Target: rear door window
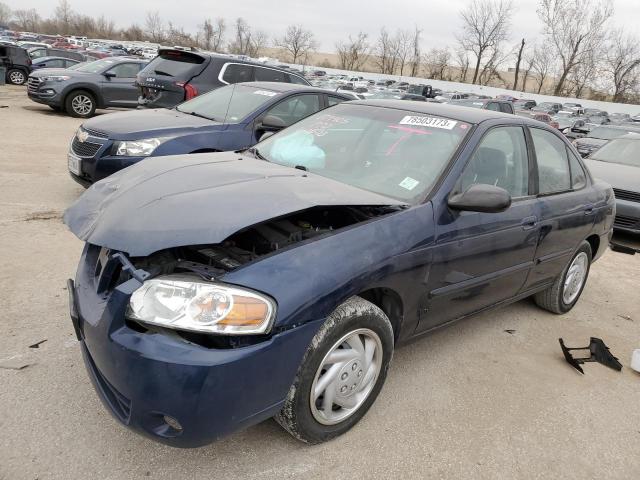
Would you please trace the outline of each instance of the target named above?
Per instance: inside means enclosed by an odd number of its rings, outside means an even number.
[[[255,67],[255,81],[262,81],[281,82],[285,82],[285,73],[280,71],[259,67]]]
[[[567,147],[568,153],[571,172],[571,185],[574,190],[578,190],[586,186],[586,175],[585,171],[577,157]]]
[[[138,73],[139,73],[140,69],[140,64],[136,63],[123,63],[112,68],[107,72],[116,74],[116,78],[135,78]]]
[[[248,82],[253,81],[254,77],[254,67],[250,65],[246,64],[227,64],[223,74],[222,80],[225,82],[230,84]]]
[[[563,141],[550,132],[537,128],[530,128],[531,134],[536,153],[539,181],[539,194],[546,194],[565,191],[571,189],[571,178],[566,146]]]

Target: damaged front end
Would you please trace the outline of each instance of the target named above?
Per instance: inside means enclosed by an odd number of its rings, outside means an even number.
[[[174,247],[155,252],[148,256],[130,257],[124,253],[105,248],[90,246],[90,250],[94,251],[90,261],[95,261],[96,283],[97,292],[104,292],[133,278],[142,284],[156,278],[172,278],[189,277],[206,282],[223,282],[226,274],[258,260],[295,246],[317,240],[354,225],[397,211],[398,207],[367,206],[351,207],[316,207],[255,225],[235,233],[220,243]],[[183,328],[178,324],[165,324],[146,321],[128,313],[125,320],[127,326],[140,333],[164,333],[207,348],[233,348],[249,345],[263,340],[270,335],[283,330],[279,327],[252,335],[233,335],[234,331],[209,332]]]

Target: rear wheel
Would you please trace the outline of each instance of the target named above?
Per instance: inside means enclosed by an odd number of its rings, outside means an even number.
[[[378,307],[359,297],[352,297],[331,314],[315,336],[308,348],[282,410],[276,417],[279,424],[295,437],[305,442],[314,444],[329,440],[347,431],[361,419],[373,403],[382,388],[393,351],[393,331],[388,318]]]
[[[27,81],[27,77],[25,73],[23,71],[16,69],[10,69],[7,74],[7,78],[9,82],[15,85],[22,85]]]
[[[591,248],[588,242],[584,241],[580,246],[562,273],[556,280],[552,286],[545,290],[536,294],[533,298],[539,307],[557,314],[563,314],[572,309],[579,299],[588,278],[592,256]]]
[[[65,105],[66,112],[73,117],[86,118],[93,116],[96,109],[96,103],[92,94],[83,90],[79,90],[70,93],[66,98]]]

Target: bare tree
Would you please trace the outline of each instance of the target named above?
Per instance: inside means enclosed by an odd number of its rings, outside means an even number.
[[[251,27],[244,19],[239,17],[234,24],[235,33],[234,38],[229,45],[229,51],[234,54],[243,55],[254,57],[258,55],[261,50],[267,45],[268,39],[267,35],[261,31],[252,31]]]
[[[55,9],[54,14],[54,18],[57,24],[58,29],[58,33],[65,34],[71,33],[72,25],[75,15],[70,4],[68,0],[59,0],[59,2]]]
[[[525,45],[525,39],[523,38],[518,52],[515,70],[514,81],[513,85],[512,90],[516,90],[517,88],[519,78],[520,66]]]
[[[625,34],[623,30],[614,30],[611,35],[603,57],[603,70],[611,83],[613,88],[613,102],[622,102],[626,100],[626,95],[639,85],[640,67],[640,48],[637,37]]]
[[[534,50],[532,64],[533,71],[536,75],[537,91],[536,93],[540,94],[545,82],[555,65],[553,53],[549,45],[544,44],[537,46]]]
[[[223,37],[226,27],[225,20],[222,18],[217,18],[214,23],[211,19],[205,19],[204,23],[200,26],[200,30],[198,33],[198,37],[204,49],[216,51],[220,51],[223,41]]]
[[[532,71],[535,58],[533,52],[529,51],[524,57],[524,67],[522,77],[522,82],[521,91],[525,93],[528,79]]]
[[[10,20],[11,19],[13,15],[12,11],[9,6],[2,2],[0,2],[0,25],[8,25]]]
[[[460,48],[455,51],[455,59],[456,65],[459,71],[458,81],[462,82],[466,82],[469,68],[470,68],[470,61],[469,56],[467,50],[463,48]]]
[[[396,35],[394,40],[396,62],[401,76],[404,74],[404,70],[413,47],[411,33],[405,30],[399,30]]]
[[[451,56],[450,51],[446,48],[438,49],[440,48],[432,48],[425,56],[425,65],[427,78],[441,80],[445,80],[445,73],[450,64]]]
[[[472,83],[477,82],[482,62],[487,54],[491,55],[491,51],[499,48],[501,42],[508,37],[510,23],[513,11],[511,0],[471,0],[470,4],[460,13],[463,23],[462,33],[459,38],[460,43],[475,56],[475,68]]]
[[[164,22],[160,16],[159,10],[154,12],[147,12],[145,20],[145,32],[151,41],[157,43],[161,43],[165,41],[166,33],[166,27]]]
[[[420,68],[421,62],[421,43],[420,45],[421,29],[420,31],[416,25],[411,42],[412,49],[411,53],[410,64],[410,76],[415,77],[419,75]]]
[[[137,24],[133,24],[125,29],[121,30],[121,35],[124,40],[131,40],[129,41],[140,40],[145,37],[143,29]]]
[[[24,9],[16,10],[12,13],[14,13],[15,22],[17,26],[20,30],[37,32],[41,20],[37,10],[32,8],[33,9]]]
[[[538,15],[544,25],[544,33],[548,38],[560,63],[560,74],[554,90],[554,95],[559,95],[563,90],[565,82],[573,69],[588,59],[590,53],[601,45],[604,39],[604,26],[613,13],[613,8],[610,0],[542,0],[538,9]]]
[[[338,56],[339,68],[347,70],[360,70],[369,58],[370,48],[367,33],[359,32],[357,36],[354,38],[350,35],[347,42],[341,42],[336,44],[336,48]]]
[[[308,58],[309,53],[317,48],[318,44],[312,31],[303,29],[301,25],[290,25],[283,36],[275,40],[274,45],[285,51],[291,62],[295,64],[300,63]]]
[[[396,48],[394,44],[394,39],[389,34],[385,27],[382,27],[380,34],[373,49],[373,60],[381,74],[393,74],[396,67]]]

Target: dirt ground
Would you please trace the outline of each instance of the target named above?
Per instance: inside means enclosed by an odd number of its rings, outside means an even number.
[[[61,222],[61,213],[83,192],[67,175],[66,154],[68,143],[80,122],[29,101],[24,88],[0,85],[0,120],[0,367],[0,478],[4,480],[37,479],[135,479],[370,478],[528,479],[638,479],[640,471],[640,375],[628,368],[632,351],[640,346],[640,257],[608,251],[592,268],[587,287],[575,309],[563,317],[542,311],[528,300],[459,323],[397,349],[387,382],[372,409],[351,432],[327,444],[311,447],[297,442],[271,420],[195,451],[174,449],[147,440],[119,425],[103,408],[88,379],[68,315],[65,280],[73,276],[82,245]],[[619,373],[598,364],[586,364],[584,377],[564,362],[557,340],[562,336],[569,346],[587,345],[591,336],[602,338],[626,368]],[[44,341],[36,349],[28,346]]]

